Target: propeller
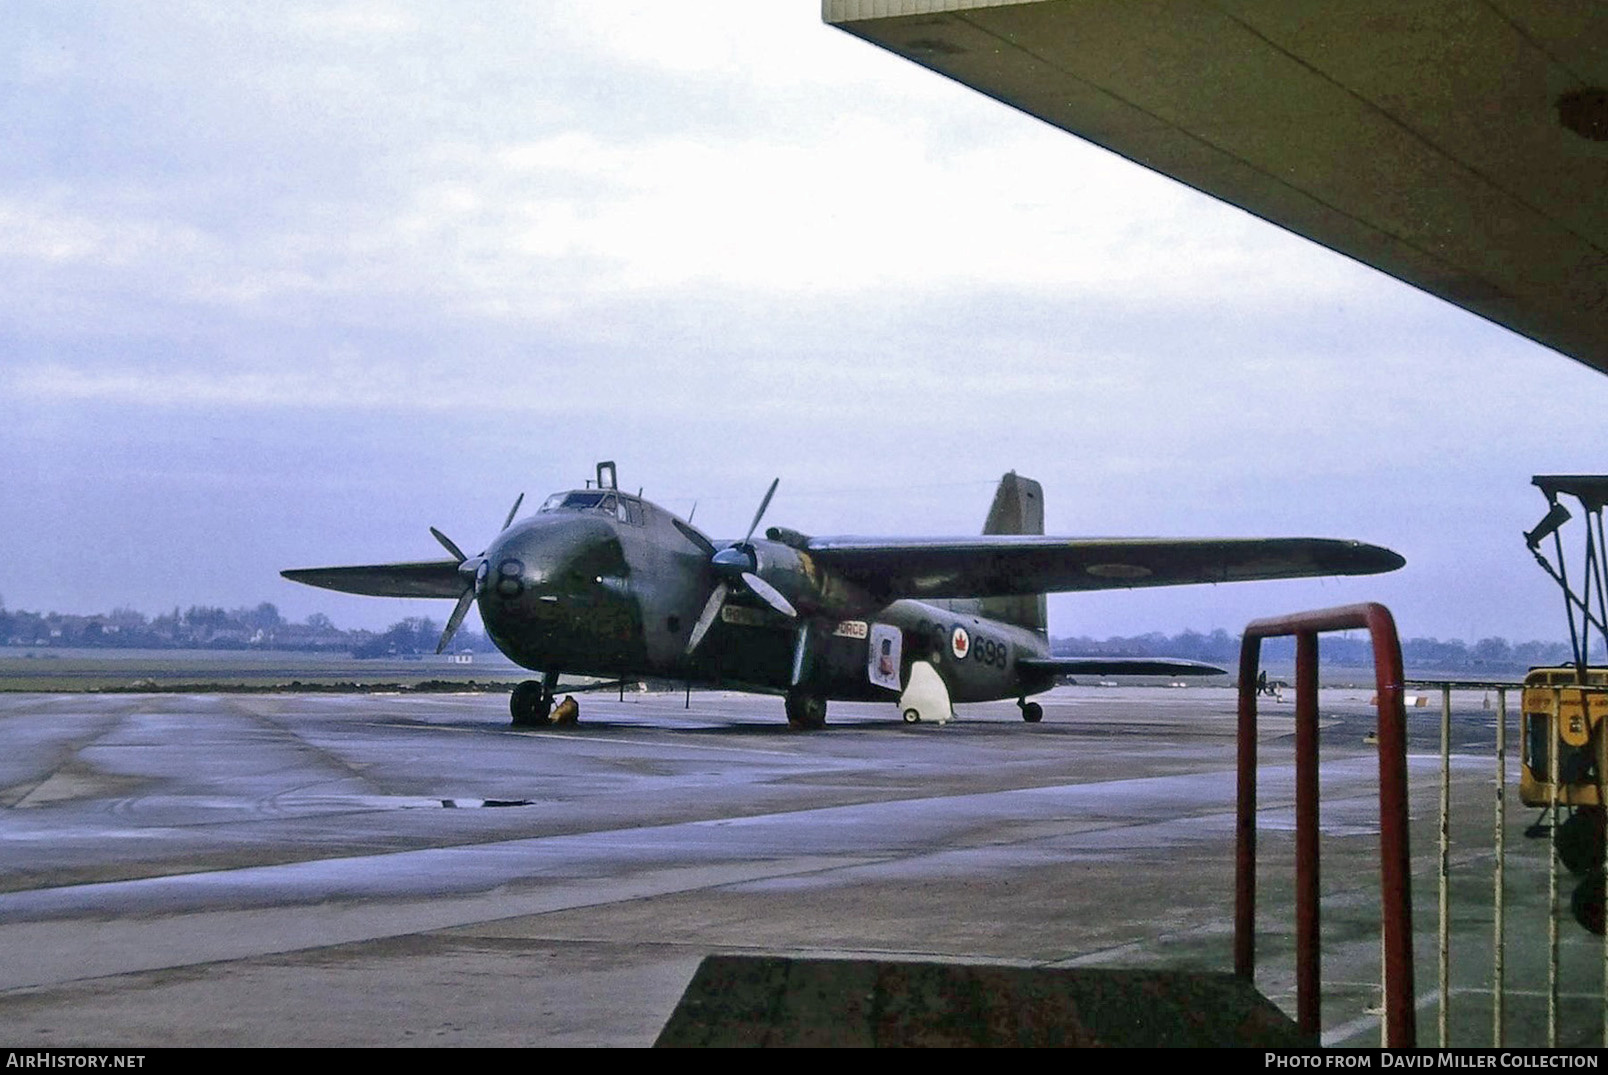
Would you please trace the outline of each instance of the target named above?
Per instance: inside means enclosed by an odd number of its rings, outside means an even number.
[[[719,578],[690,634],[686,652],[689,656],[696,650],[720,613],[727,599],[735,587],[742,586],[780,613],[790,619],[798,619],[797,610],[777,589],[758,576],[758,557],[751,540],[779,484],[779,477],[774,479],[757,510],[743,540],[713,553],[710,563]]]
[[[475,579],[484,556],[484,550],[474,558],[468,558],[453,541],[435,527],[430,527],[430,532],[435,538],[458,562],[460,575],[465,578],[465,586],[448,620],[435,652],[439,654],[443,652],[462,623],[476,595]],[[509,528],[522,503],[524,494],[522,492],[516,499],[498,533]]]

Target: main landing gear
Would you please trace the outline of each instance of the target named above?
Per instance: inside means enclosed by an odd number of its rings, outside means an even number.
[[[1028,701],[1024,698],[1019,700],[1018,704],[1024,721],[1031,723],[1039,723],[1043,717],[1043,709],[1039,703]]]
[[[785,702],[785,710],[789,726],[796,730],[816,730],[824,727],[826,722],[826,699],[816,696],[799,693],[788,693]]]

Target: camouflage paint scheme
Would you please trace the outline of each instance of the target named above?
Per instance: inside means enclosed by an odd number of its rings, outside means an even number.
[[[1196,674],[1221,671],[1194,662],[1051,658],[1045,611],[1046,592],[1384,572],[1401,567],[1402,557],[1378,546],[1326,539],[1087,539],[1043,537],[1042,487],[1012,472],[1002,478],[981,537],[942,539],[814,538],[777,526],[752,539],[770,494],[743,541],[714,541],[656,504],[616,489],[613,463],[603,463],[595,486],[553,495],[536,514],[508,524],[480,556],[468,557],[437,532],[453,560],[284,571],[294,581],[363,595],[458,598],[443,647],[473,601],[490,637],[511,660],[545,675],[516,689],[512,707],[517,723],[545,723],[559,674],[624,679],[652,678],[786,695],[789,720],[800,727],[823,724],[826,699],[896,701],[900,692],[871,682],[871,627],[880,623],[897,631],[897,682],[907,682],[912,661],[930,660],[956,703],[1016,698],[1031,721],[1040,710],[1026,700],[1066,674]]]

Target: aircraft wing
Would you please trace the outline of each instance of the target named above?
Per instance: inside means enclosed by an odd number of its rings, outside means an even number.
[[[1026,671],[1051,675],[1131,675],[1164,676],[1223,675],[1227,670],[1205,663],[1180,659],[1127,658],[1117,657],[1050,657],[1046,658],[1018,658],[1016,664]]]
[[[821,566],[882,598],[963,598],[1340,575],[1374,574],[1396,570],[1406,561],[1389,549],[1354,541],[1308,538],[1230,539],[1076,538],[1012,535],[938,539],[809,538],[799,547]]]
[[[456,599],[463,594],[467,580],[458,572],[459,563],[453,559],[432,561],[375,565],[284,570],[280,575],[292,581],[342,592],[372,596],[440,598]]]

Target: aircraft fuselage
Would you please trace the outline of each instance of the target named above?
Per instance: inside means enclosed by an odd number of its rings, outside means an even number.
[[[771,578],[793,579],[800,617],[791,620],[750,594],[734,592],[700,643],[688,653],[693,628],[717,579],[707,551],[689,533],[690,527],[653,503],[612,490],[584,490],[553,496],[539,513],[509,528],[487,549],[477,570],[476,599],[488,635],[504,654],[526,668],[584,676],[673,679],[700,685],[777,692],[796,691],[838,700],[892,700],[914,660],[931,660],[957,703],[1019,697],[1049,688],[1051,678],[1016,668],[1017,657],[1048,655],[1048,640],[1040,633],[978,615],[976,601],[882,601],[824,578],[807,557],[780,543],[760,540],[748,544]]]

